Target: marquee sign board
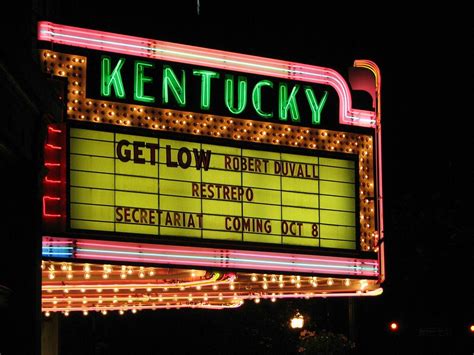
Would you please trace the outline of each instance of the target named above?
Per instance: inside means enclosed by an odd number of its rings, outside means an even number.
[[[356,250],[356,196],[356,160],[352,157],[305,155],[271,150],[245,149],[234,146],[209,144],[180,140],[71,128],[69,142],[70,228],[75,229],[151,235],[155,241],[167,236],[176,237],[266,243],[280,245],[293,245]]]
[[[337,265],[337,258],[351,256],[357,265],[366,260],[378,261],[381,253],[379,239],[383,229],[381,207],[380,150],[377,112],[353,108],[349,86],[340,74],[331,69],[77,28],[41,22],[39,26],[39,40],[55,43],[60,51],[42,50],[40,54],[45,72],[66,79],[68,84],[67,125],[51,128],[45,156],[50,171],[43,201],[45,224],[53,237],[55,233],[72,238],[79,233],[81,238],[114,240],[118,242],[139,241],[153,244],[184,245],[211,250],[278,252],[282,260],[290,260],[297,255],[324,255]],[[376,68],[369,62],[360,62],[359,67]],[[371,277],[381,275],[376,266]],[[275,263],[268,270],[279,270]],[[183,265],[193,265],[189,258]],[[243,263],[236,268],[247,268]]]

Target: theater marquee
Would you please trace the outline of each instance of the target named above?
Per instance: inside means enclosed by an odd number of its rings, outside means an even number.
[[[313,276],[364,278],[364,290],[374,289],[384,280],[380,105],[380,74],[376,65],[369,61],[356,61],[351,76],[351,89],[368,91],[373,98],[373,110],[354,108],[349,84],[337,71],[327,68],[59,25],[47,22],[39,22],[39,40],[55,45],[55,50],[41,49],[40,56],[44,72],[67,81],[66,122],[50,127],[45,149],[45,164],[48,171],[44,186],[43,211],[45,229],[43,252],[44,258],[119,263],[128,262],[146,265],[223,269],[229,271],[298,273]]]

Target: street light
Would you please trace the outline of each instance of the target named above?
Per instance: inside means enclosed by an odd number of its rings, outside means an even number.
[[[396,322],[391,322],[389,326],[390,330],[394,332],[398,331],[399,327],[398,323]]]
[[[304,318],[298,311],[293,317],[290,322],[290,324],[291,328],[296,329],[300,329],[303,327],[304,323]]]

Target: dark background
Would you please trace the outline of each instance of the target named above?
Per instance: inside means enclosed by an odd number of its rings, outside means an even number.
[[[295,1],[274,2],[224,1],[214,3],[202,0],[198,16],[195,1],[125,3],[90,1],[33,1],[33,10],[21,3],[15,3],[3,22],[4,47],[0,52],[3,63],[27,88],[41,69],[21,62],[35,54],[35,43],[30,38],[35,26],[31,19],[50,20],[58,23],[292,61],[334,68],[345,76],[354,59],[371,59],[379,65],[382,73],[382,111],[387,281],[383,284],[384,294],[376,298],[299,300],[255,303],[249,301],[239,309],[226,311],[174,310],[129,314],[122,318],[118,315],[75,315],[60,319],[60,354],[252,353],[291,353],[295,348],[296,335],[289,331],[287,321],[297,308],[309,318],[308,327],[320,331],[324,329],[353,336],[359,353],[471,354],[474,350],[473,339],[467,327],[474,321],[473,302],[473,251],[474,229],[472,204],[474,173],[472,165],[472,110],[469,105],[472,101],[472,82],[472,25],[462,19],[466,9],[446,6],[413,8],[405,3],[384,4],[385,11],[368,5]],[[26,188],[18,197],[9,192],[10,176],[3,177],[2,185],[7,200],[30,199]],[[349,301],[354,303],[354,332],[349,329]],[[388,323],[393,320],[400,322],[400,330],[396,334],[388,331]],[[20,311],[17,323],[28,324],[28,311]],[[10,280],[13,274],[2,266],[2,280]],[[2,136],[2,141],[15,146],[9,134]],[[22,238],[21,233],[11,233],[11,239]],[[21,333],[16,333],[15,341],[23,341]],[[10,169],[11,164],[2,162],[2,176],[6,165]]]

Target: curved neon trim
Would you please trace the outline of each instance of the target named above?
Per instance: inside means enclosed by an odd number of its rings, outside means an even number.
[[[384,281],[386,276],[385,265],[384,231],[383,195],[382,161],[382,135],[381,112],[381,73],[379,68],[373,61],[367,60],[356,60],[354,63],[354,67],[361,67],[369,70],[375,75],[376,93],[376,132],[375,137],[376,157],[377,165],[376,163],[377,191],[377,209],[379,225],[379,246],[380,250],[378,254],[379,255],[380,273],[379,280],[381,284]]]
[[[339,116],[339,122],[343,124],[375,128],[376,116],[375,112],[352,108],[352,100],[349,88],[344,78],[333,69],[242,54],[173,43],[80,28],[56,24],[50,22],[42,21],[38,23],[38,39],[54,43],[91,49],[162,60],[210,67],[221,69],[307,82],[328,85],[334,88],[338,95],[340,103]]]

